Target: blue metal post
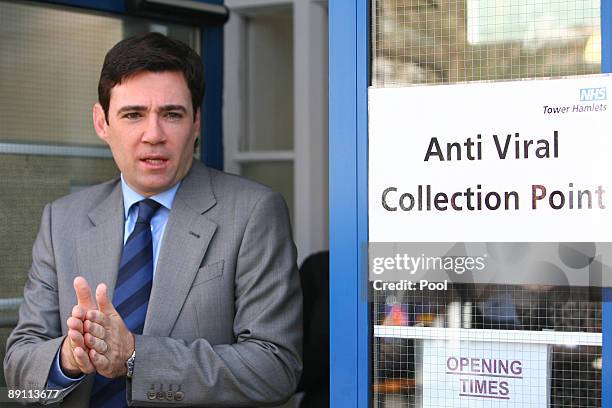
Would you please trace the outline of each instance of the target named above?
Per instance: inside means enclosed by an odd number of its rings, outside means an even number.
[[[352,1],[333,1],[329,3],[330,117],[329,145],[330,163],[330,348],[331,361],[330,368],[331,407],[368,407],[370,398],[369,375],[369,332],[366,276],[360,272],[363,266],[360,250],[367,242],[367,96],[368,74],[368,2],[364,0]]]
[[[369,39],[370,28],[369,21],[369,1],[357,1],[357,56],[356,60],[357,82],[356,86],[357,96],[357,229],[358,252],[367,248],[368,238],[368,95],[370,56]],[[370,345],[371,333],[369,319],[368,296],[368,260],[366,254],[358,253],[358,288],[359,292],[357,300],[358,378],[358,407],[366,408],[370,405],[371,385],[370,371],[371,351]]]
[[[603,363],[602,370],[602,407],[608,407],[612,406],[612,288],[603,288],[602,333],[603,337],[602,352],[602,359]],[[602,72],[612,73],[612,3],[605,0],[601,0],[601,20],[602,42]]]
[[[603,337],[602,352],[602,407],[612,407],[612,288],[603,288],[602,333]],[[602,54],[601,68],[602,72],[608,73],[612,73],[612,3],[608,0],[601,0],[601,22]]]

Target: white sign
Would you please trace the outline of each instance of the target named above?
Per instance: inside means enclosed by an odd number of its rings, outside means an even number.
[[[532,406],[537,407],[549,407],[549,376],[550,372],[549,346],[545,344],[535,344],[477,341],[464,341],[432,340],[423,340],[423,407],[468,408],[479,408],[490,407],[503,408]]]
[[[612,90],[612,78],[604,75],[576,78],[377,89],[369,89],[369,235],[371,242],[612,242],[612,111],[607,99],[608,89]]]

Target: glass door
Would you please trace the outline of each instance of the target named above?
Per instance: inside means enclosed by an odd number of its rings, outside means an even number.
[[[517,284],[457,283],[443,290],[370,289],[370,323],[374,330],[371,340],[372,405],[377,408],[404,407],[515,406],[517,399],[524,405],[559,407],[602,407],[602,292],[591,287]],[[498,82],[525,81],[543,78],[572,77],[601,73],[601,13],[599,0],[434,0],[430,1],[378,0],[372,2],[370,18],[371,60],[371,89],[421,86],[443,98],[451,92],[442,87],[463,84],[466,106],[471,103],[469,90],[472,83],[489,87]],[[528,354],[521,364],[536,364],[536,359],[543,359],[538,369],[547,382],[530,382],[530,391],[513,394],[511,388],[529,377],[519,367],[521,360],[511,358],[512,350]],[[454,122],[457,128],[462,128],[462,117],[443,110],[439,119]],[[509,346],[503,341],[508,336],[525,336],[528,342]],[[459,394],[450,397],[442,389],[455,383],[459,384]],[[446,359],[446,373],[434,372],[433,366],[440,359]],[[427,175],[405,174],[406,178],[427,179]],[[518,257],[524,248],[518,243],[512,247]],[[405,121],[423,120],[406,112]],[[531,345],[537,337],[545,344],[539,348]],[[447,385],[448,378],[461,373],[466,373]],[[370,133],[370,153],[377,142]],[[495,251],[495,245],[487,245],[489,257]],[[451,176],[461,180],[463,173],[459,170]],[[469,366],[461,371],[465,360]],[[431,381],[440,385],[432,388]]]

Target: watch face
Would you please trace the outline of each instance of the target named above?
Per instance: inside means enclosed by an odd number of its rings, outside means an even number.
[[[135,355],[135,350],[132,354],[132,356],[126,361],[127,371],[127,377],[130,378],[132,377],[134,365]]]

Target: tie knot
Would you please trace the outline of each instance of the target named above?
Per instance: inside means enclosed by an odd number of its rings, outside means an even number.
[[[161,204],[151,199],[144,199],[138,203],[139,209],[138,214],[137,223],[150,223],[151,219],[157,210],[160,208]]]

